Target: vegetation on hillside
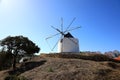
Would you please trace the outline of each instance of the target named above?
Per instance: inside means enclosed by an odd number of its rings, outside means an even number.
[[[13,75],[9,75],[5,77],[4,80],[29,80],[23,76],[17,77],[19,76]]]
[[[120,51],[116,50],[112,51],[109,51],[104,53],[104,55],[106,55],[111,58],[114,58],[120,56]]]
[[[120,62],[118,61],[117,61],[112,58],[111,58],[108,56],[107,55],[94,53],[92,54],[82,52],[80,53],[75,53],[77,54],[73,53],[75,54],[71,53],[57,53],[45,54],[41,54],[42,57],[47,57],[60,58],[74,59],[82,59],[87,60],[100,61],[107,61]]]

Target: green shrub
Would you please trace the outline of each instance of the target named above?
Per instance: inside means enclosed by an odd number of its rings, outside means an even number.
[[[14,75],[10,75],[4,78],[6,79],[3,80],[29,80],[23,76],[17,77],[19,76]]]
[[[18,80],[18,77],[14,75],[10,75],[4,78],[6,79],[3,80]]]
[[[53,72],[53,70],[50,66],[48,69],[48,72]]]

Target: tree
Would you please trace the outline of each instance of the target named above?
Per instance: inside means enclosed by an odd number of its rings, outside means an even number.
[[[11,60],[12,62],[12,55],[11,55],[4,51],[0,51],[0,70],[4,70],[10,68],[12,63]]]
[[[118,50],[114,50],[113,53],[115,57],[118,57],[120,54],[120,52]]]
[[[26,37],[20,36],[15,36],[13,37],[9,36],[0,41],[0,45],[2,46],[2,49],[3,47],[5,51],[13,56],[13,67],[12,65],[14,71],[16,68],[16,59],[18,55],[23,54],[31,54],[38,53],[40,49],[39,47],[34,44],[36,43],[34,43]]]

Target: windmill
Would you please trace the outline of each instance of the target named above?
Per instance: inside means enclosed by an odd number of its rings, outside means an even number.
[[[54,37],[54,36],[61,35],[60,40],[59,38],[59,42],[58,40],[55,45],[54,45],[52,49],[51,47],[51,50],[52,52],[57,45],[58,43],[58,52],[61,52],[59,53],[64,52],[79,52],[79,43],[78,39],[73,37],[70,32],[71,31],[79,28],[81,27],[78,27],[70,29],[70,28],[72,24],[75,20],[77,18],[73,18],[73,19],[70,23],[66,29],[67,30],[63,30],[63,18],[61,18],[61,30],[57,28],[53,27],[55,26],[50,26],[57,31],[59,32],[51,36],[46,38],[47,43],[48,41],[47,40]]]

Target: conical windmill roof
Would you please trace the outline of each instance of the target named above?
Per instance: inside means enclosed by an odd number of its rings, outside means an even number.
[[[68,33],[64,35],[64,37],[69,38],[74,38],[69,31]]]

